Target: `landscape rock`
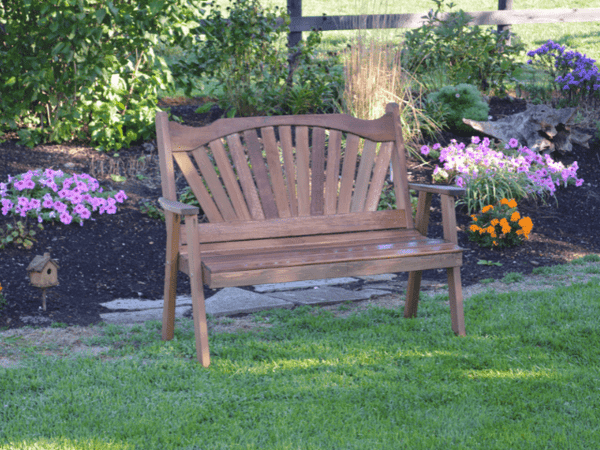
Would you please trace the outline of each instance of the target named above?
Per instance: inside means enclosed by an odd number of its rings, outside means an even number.
[[[526,111],[506,117],[494,122],[490,121],[485,122],[463,119],[464,123],[481,132],[507,143],[513,138],[518,140],[519,144],[523,145],[536,152],[549,153],[557,151],[563,154],[572,151],[572,142],[588,148],[588,141],[593,137],[572,129],[572,121],[577,109],[573,108],[554,109],[545,105],[529,105]]]

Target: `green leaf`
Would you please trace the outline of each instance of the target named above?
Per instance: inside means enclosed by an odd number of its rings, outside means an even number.
[[[110,176],[113,181],[118,182],[124,182],[126,181],[126,177],[121,175],[113,174],[110,175]]]

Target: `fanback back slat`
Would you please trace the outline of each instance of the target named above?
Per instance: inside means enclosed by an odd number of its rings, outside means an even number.
[[[212,197],[224,220],[229,221],[236,220],[237,216],[221,181],[215,170],[214,164],[209,157],[204,147],[200,147],[191,152],[196,162],[200,172],[210,192]]]
[[[296,171],[293,153],[294,153],[292,139],[291,126],[283,126],[279,127],[280,139],[282,149],[284,164],[287,190],[292,216],[298,216],[298,208],[296,188]]]
[[[337,213],[337,201],[339,189],[339,181],[342,133],[337,130],[330,130],[329,143],[327,157],[327,168],[325,194],[325,215],[332,215]]]
[[[377,149],[377,143],[367,140],[366,139],[364,145],[356,178],[355,187],[350,209],[351,212],[359,212],[363,211],[369,182],[371,177],[373,167]]]
[[[236,168],[245,198],[253,220],[264,220],[265,218],[256,187],[253,180],[244,148],[241,142],[239,134],[228,135],[226,140],[231,153],[234,166]]]
[[[256,184],[258,188],[259,195],[266,219],[278,218],[278,212],[269,181],[268,171],[262,155],[261,145],[256,130],[254,129],[244,131],[244,136]]]
[[[308,137],[308,127],[301,126],[295,128],[296,134],[296,159],[297,181],[298,212],[298,216],[309,216],[310,212],[309,169],[310,159]]]
[[[187,153],[174,153],[173,156],[184,175],[188,183],[194,194],[202,206],[202,208],[207,217],[210,222],[223,222],[223,218],[220,213],[203,183],[202,179],[198,173]],[[174,189],[174,180],[172,180],[173,184],[173,191]]]
[[[393,108],[388,108],[386,115],[375,121],[363,121],[340,115],[281,117],[242,119],[222,119],[206,127],[194,128],[167,122],[165,127],[165,116],[157,117],[159,144],[177,164],[197,197],[209,222],[240,222],[291,219],[304,217],[331,216],[377,210],[391,161],[398,209],[408,211],[409,207],[404,149],[397,113]],[[412,216],[405,213],[407,226],[412,229]],[[161,160],[161,169],[168,170],[167,164]]]
[[[312,136],[311,174],[311,216],[323,215],[324,211],[324,196],[325,174],[325,142],[326,134],[324,128],[314,128]]]
[[[215,140],[208,144],[214,156],[215,161],[218,167],[229,198],[233,206],[236,216],[238,220],[250,220],[251,218],[244,196],[241,190],[223,144],[220,140]]]
[[[264,145],[269,172],[271,180],[271,184],[278,212],[278,217],[290,217],[291,213],[286,191],[286,186],[284,182],[279,150],[273,127],[266,127],[261,129],[261,133]]]
[[[377,209],[390,163],[393,146],[393,142],[386,142],[382,143],[376,158],[375,164],[364,208],[365,211],[374,211]]]
[[[340,186],[340,190],[338,202],[338,214],[350,213],[350,206],[352,198],[352,194],[354,181],[354,177],[356,170],[356,164],[358,155],[359,141],[359,137],[354,135],[349,135],[347,138],[344,161],[342,167],[342,172]]]

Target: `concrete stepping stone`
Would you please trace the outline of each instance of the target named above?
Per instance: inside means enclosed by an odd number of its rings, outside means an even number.
[[[120,312],[99,314],[103,321],[109,324],[123,324],[140,323],[152,320],[162,321],[162,307],[160,308],[147,309],[139,311]],[[182,318],[191,308],[190,306],[179,306],[175,308],[175,318]]]
[[[388,295],[389,291],[370,289],[366,289],[359,291],[352,291],[340,288],[328,286],[303,290],[276,292],[270,293],[269,296],[276,297],[300,305],[315,305],[332,304],[350,301],[366,300],[376,295]]]
[[[100,304],[104,307],[113,310],[143,310],[163,308],[163,299],[157,300],[143,300],[133,298],[129,299],[120,299]],[[192,301],[191,296],[176,296],[176,306],[192,305]]]
[[[271,296],[264,295],[234,287],[230,288],[224,288],[209,298],[205,300],[206,309],[206,313],[216,317],[220,316],[251,313],[268,309],[281,308],[291,309],[294,305],[293,303]]]
[[[380,274],[374,275],[360,276],[356,277],[358,278],[365,281],[366,282],[383,282],[390,281],[394,280],[397,276],[397,274]]]
[[[304,289],[318,286],[335,285],[348,284],[357,282],[358,278],[343,277],[341,278],[337,278],[318,280],[310,280],[294,282],[263,284],[253,286],[255,291],[258,292],[285,291],[297,289]]]

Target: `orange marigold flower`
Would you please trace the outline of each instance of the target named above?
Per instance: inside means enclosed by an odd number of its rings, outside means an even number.
[[[500,225],[502,228],[503,233],[507,234],[508,233],[511,231],[511,227],[506,218],[502,218],[500,221]]]
[[[489,210],[493,210],[494,209],[493,205],[489,205],[485,206],[482,210],[482,213],[485,213],[489,211]]]
[[[486,230],[489,234],[495,233],[494,232],[495,230],[493,226],[488,226]]]
[[[532,221],[529,217],[525,217],[521,219],[520,219],[518,223],[521,227],[523,230],[524,234],[528,235],[531,231],[533,227],[533,225]]]
[[[475,232],[480,230],[480,227],[474,224],[473,224],[468,228],[473,232]]]
[[[520,230],[517,230],[516,233],[517,235],[521,235],[525,233],[524,232],[521,228]]]
[[[504,198],[500,201],[500,203],[501,205],[506,204],[508,204],[509,203],[508,199]]]
[[[475,222],[477,222],[478,218],[474,215],[471,215],[472,220]]]
[[[2,287],[0,284],[0,292],[1,292],[3,288]]]
[[[511,199],[507,204],[509,208],[513,208],[517,207],[517,202],[513,199]]]
[[[498,244],[494,239],[493,244],[495,246],[499,245]]]
[[[518,222],[521,217],[519,212],[517,211],[515,211],[511,216],[510,220],[513,222]]]
[[[494,219],[490,222],[492,226],[495,226],[499,224],[501,222],[497,219]]]
[[[497,233],[496,235],[495,231],[494,231],[490,233],[490,235],[492,238],[496,238],[497,237]]]

